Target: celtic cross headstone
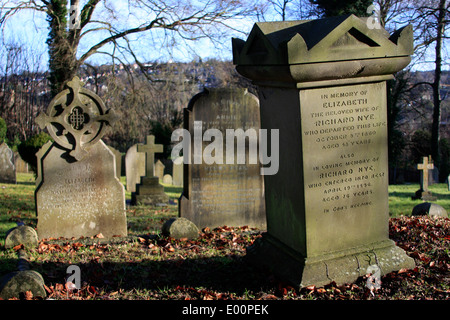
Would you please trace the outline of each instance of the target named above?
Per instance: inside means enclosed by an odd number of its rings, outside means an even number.
[[[108,125],[112,124],[117,118],[112,109],[107,109],[102,100],[93,92],[84,88],[82,83],[78,77],[75,77],[67,83],[67,88],[57,95],[50,103],[46,113],[40,114],[36,120],[41,128],[46,128],[54,140],[53,144],[49,142],[40,149],[37,154],[38,162],[38,176],[36,182],[37,187],[35,193],[38,220],[37,229],[39,238],[73,238],[95,236],[101,234],[106,238],[114,236],[126,236],[127,232],[125,206],[125,191],[116,174],[116,162],[114,154],[101,140]]]
[[[112,109],[107,109],[101,99],[92,91],[82,88],[83,84],[77,76],[67,83],[67,88],[60,93],[51,101],[46,113],[41,113],[36,119],[36,123],[43,129],[46,127],[49,133],[58,145],[66,149],[70,150],[70,155],[76,160],[82,160],[88,153],[88,149],[99,141],[105,133],[106,125],[112,125],[117,119],[117,117]]]

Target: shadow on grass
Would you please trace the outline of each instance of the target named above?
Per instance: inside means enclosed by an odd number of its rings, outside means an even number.
[[[35,185],[35,182],[33,181],[17,181],[17,184],[20,185]]]
[[[392,191],[394,192],[389,192],[389,197],[392,197],[405,198],[409,200],[416,194],[409,192],[402,192]],[[438,199],[442,200],[446,199],[450,199],[450,194],[434,190],[430,190],[433,195],[434,196],[438,197]],[[419,199],[417,199],[417,201],[422,201]]]
[[[395,197],[411,199],[414,195],[414,193],[406,192],[389,192],[389,197]]]
[[[240,296],[249,291],[255,293],[273,288],[273,284],[267,274],[255,269],[246,262],[244,257],[231,255],[231,256],[220,256],[204,258],[191,258],[159,261],[145,260],[138,262],[109,262],[97,263],[93,262],[76,264],[80,267],[81,275],[81,283],[85,282],[107,292],[114,292],[120,289],[128,291],[133,289],[146,290],[172,296],[176,294],[177,287],[192,288],[202,287],[208,290],[220,292],[229,292]],[[67,276],[66,269],[71,264],[56,262],[33,262],[30,268],[42,274],[47,286],[59,283],[64,284]],[[3,261],[9,265],[14,265],[15,261]]]

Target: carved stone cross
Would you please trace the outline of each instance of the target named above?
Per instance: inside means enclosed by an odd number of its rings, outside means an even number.
[[[431,164],[431,155],[430,158],[424,157],[423,158],[423,162],[422,164],[418,164],[417,167],[418,170],[423,170],[422,189],[424,191],[428,191],[428,170],[434,169],[434,166],[432,162]]]
[[[88,153],[89,148],[100,140],[105,133],[106,125],[111,125],[118,119],[113,109],[107,109],[101,99],[92,91],[83,88],[84,83],[76,76],[66,84],[67,88],[58,94],[50,103],[46,113],[39,114],[35,121],[43,129],[46,127],[49,133],[58,145],[66,149],[71,150],[69,154],[77,160],[82,160]]]
[[[149,135],[148,137],[147,135],[147,141],[145,145],[141,144],[138,144],[137,149],[138,152],[142,152],[146,154],[146,177],[153,177],[154,175],[153,171],[155,170],[153,169],[154,163],[154,154],[157,153],[162,153],[163,151],[163,145],[159,144],[155,144],[155,138],[153,135]]]

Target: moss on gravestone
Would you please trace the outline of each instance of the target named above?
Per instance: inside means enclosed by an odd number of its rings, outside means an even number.
[[[30,290],[34,297],[46,297],[46,292],[44,286],[44,280],[41,275],[37,272],[32,270],[26,270],[24,271],[18,271],[10,273],[4,276],[0,281],[0,298],[5,299],[20,298],[21,294],[26,294],[24,293]]]

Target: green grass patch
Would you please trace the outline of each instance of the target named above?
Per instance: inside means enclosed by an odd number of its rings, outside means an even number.
[[[261,231],[244,227],[223,227],[203,231],[198,240],[177,240],[163,237],[160,233],[163,222],[178,215],[178,199],[183,188],[163,185],[171,200],[171,204],[163,207],[137,206],[127,206],[128,237],[105,242],[94,239],[61,240],[41,242],[37,248],[28,249],[32,268],[43,275],[49,296],[53,299],[100,299],[104,300],[123,299],[139,300],[144,299],[245,299],[342,299],[346,300],[379,299],[449,299],[448,270],[450,263],[448,230],[450,223],[448,219],[405,218],[409,216],[414,206],[423,201],[410,199],[418,189],[419,185],[399,185],[389,187],[390,237],[414,258],[418,267],[410,271],[395,272],[382,277],[382,290],[374,295],[365,288],[366,278],[360,277],[355,283],[338,286],[333,284],[320,288],[306,288],[299,290],[277,280],[273,275],[253,268],[244,261],[246,248],[261,235]],[[18,174],[17,185],[0,184],[0,277],[14,270],[17,262],[15,250],[3,248],[5,232],[20,221],[35,228],[37,223],[34,198],[35,182],[32,174]],[[67,267],[74,264],[81,268],[82,289],[76,293],[68,293],[64,286]],[[438,197],[437,203],[450,212],[450,193],[444,183],[430,186],[430,191]],[[126,191],[126,199],[131,200],[131,194]],[[125,180],[122,176],[121,181],[125,186]]]
[[[389,185],[389,212],[391,217],[410,216],[413,208],[417,205],[423,202],[422,200],[412,200],[412,198],[415,194],[416,191],[420,189],[419,184],[412,184],[408,185]],[[437,197],[437,200],[432,202],[443,207],[448,212],[450,212],[450,192],[448,189],[447,184],[432,184],[429,188],[433,195]]]

